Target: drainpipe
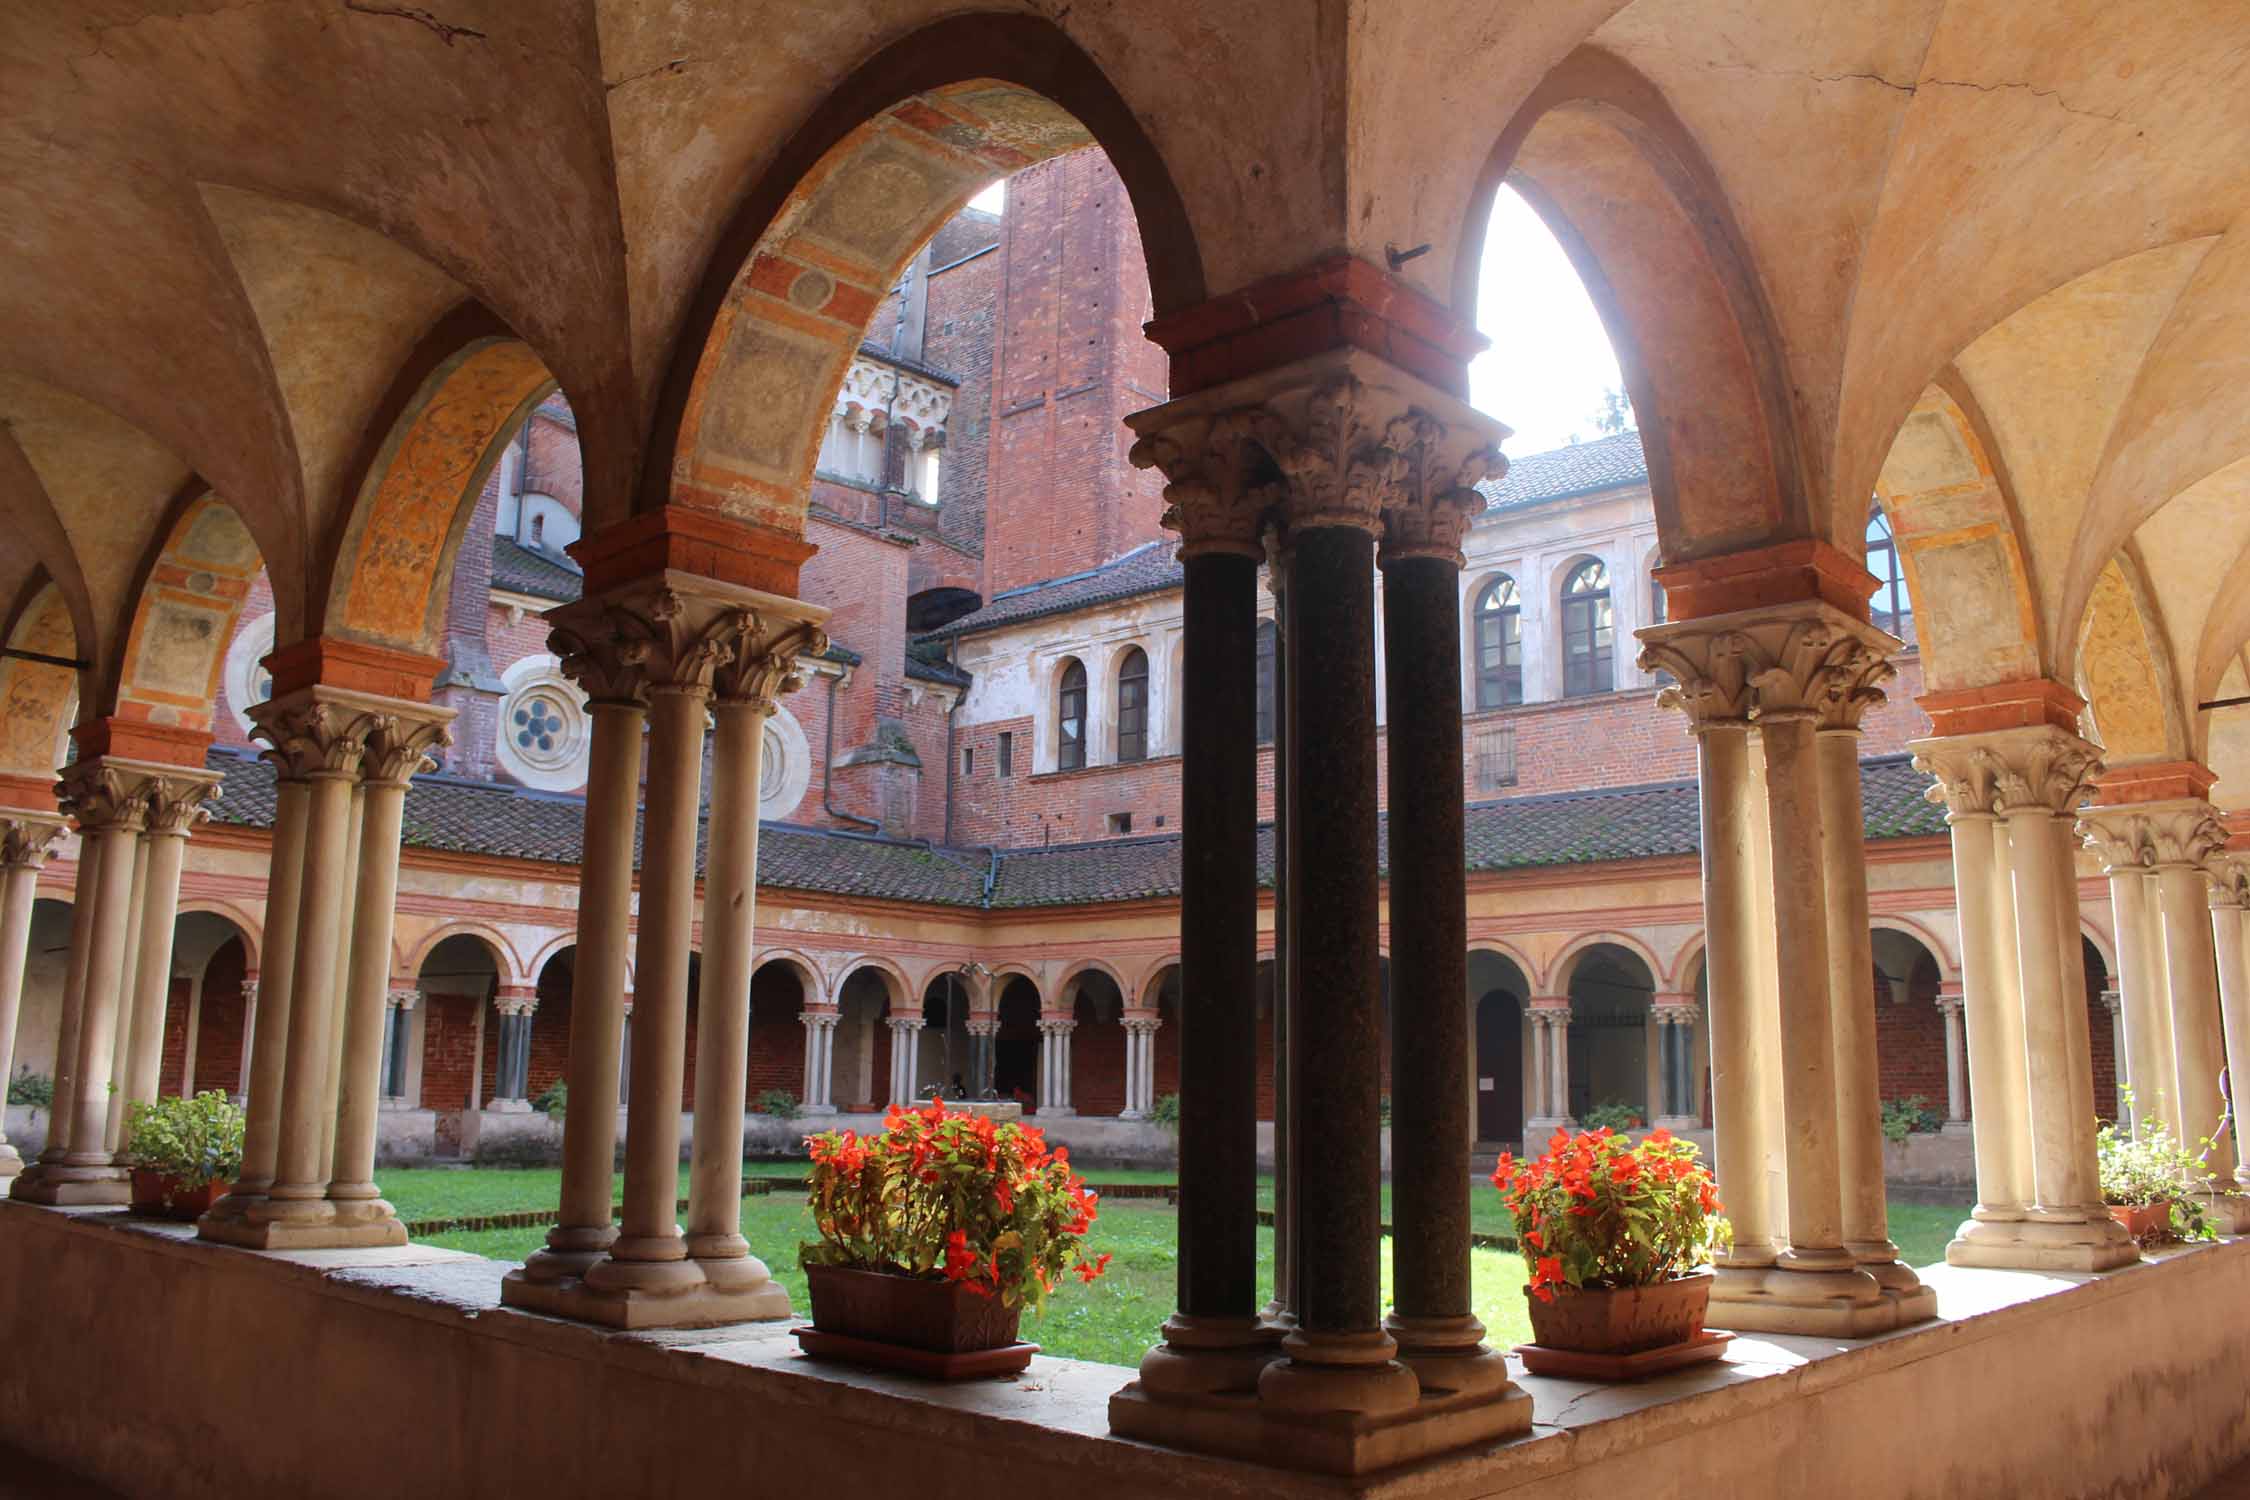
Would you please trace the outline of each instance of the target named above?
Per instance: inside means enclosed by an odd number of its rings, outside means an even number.
[[[822,809],[831,817],[858,825],[867,830],[880,831],[881,822],[845,812],[835,807],[832,801],[832,777],[835,703],[835,690],[840,677],[823,674],[827,676],[827,710],[824,729],[823,778]]]
[[[954,764],[956,731],[955,719],[961,703],[961,697],[958,692],[948,709],[946,721],[946,755],[947,765],[942,842],[949,847],[953,841],[955,786],[955,768]]]

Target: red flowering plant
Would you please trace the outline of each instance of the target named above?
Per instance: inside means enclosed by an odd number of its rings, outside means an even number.
[[[1605,1128],[1571,1135],[1556,1131],[1542,1157],[1520,1161],[1504,1153],[1492,1178],[1513,1216],[1521,1250],[1531,1274],[1530,1294],[1551,1303],[1557,1288],[1615,1288],[1653,1285],[1692,1273],[1707,1263],[1713,1250],[1732,1242],[1712,1180],[1694,1145],[1658,1128],[1638,1144]]]
[[[1097,1215],[1097,1198],[1070,1169],[1067,1147],[1049,1148],[1038,1128],[947,1109],[935,1099],[920,1109],[890,1108],[881,1135],[864,1137],[846,1129],[806,1137],[812,1163],[810,1204],[821,1239],[801,1246],[799,1262],[958,1282],[971,1293],[1040,1308],[1061,1277],[1074,1272],[1087,1283],[1102,1275],[1110,1256],[1084,1257],[1080,1245]]]

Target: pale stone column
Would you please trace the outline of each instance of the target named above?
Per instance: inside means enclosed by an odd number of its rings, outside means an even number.
[[[412,1105],[419,1097],[417,1060],[410,1055],[413,1035],[411,1017],[422,996],[417,982],[394,977],[386,997],[386,1030],[381,1068],[381,1100],[386,1103],[394,1100],[401,1105]],[[397,1085],[395,1091],[388,1086],[394,1081]]]
[[[889,1103],[901,1107],[910,1107],[917,1102],[919,1047],[925,1021],[918,1015],[890,1014],[885,1019],[891,1034],[890,1069],[888,1085]]]
[[[1161,1024],[1160,1018],[1150,1015],[1130,1018],[1123,1022],[1127,1037],[1127,1086],[1125,1107],[1120,1118],[1144,1119],[1153,1107],[1153,1053],[1155,1036]]]
[[[1816,733],[1828,964],[1828,997],[1832,1021],[1844,1244],[1858,1264],[1879,1282],[1899,1324],[1936,1316],[1935,1292],[1923,1286],[1889,1238],[1865,835],[1865,820],[1859,764],[1860,728],[1865,711],[1885,700],[1881,687],[1896,675],[1890,661],[1900,644],[1879,631],[1840,639],[1828,652]]]
[[[204,802],[216,792],[220,776],[214,772],[184,772],[150,779],[148,826],[141,842],[146,851],[135,984],[132,995],[131,1045],[117,1097],[125,1107],[154,1100],[158,1093],[184,847],[191,827],[209,816]]]
[[[499,1113],[529,1113],[528,1082],[529,1046],[538,1003],[535,985],[510,983],[497,985],[492,1008],[498,1019],[492,1096],[485,1107]]]
[[[353,1247],[405,1243],[407,1233],[374,1181],[386,1047],[393,1023],[403,1029],[410,1003],[394,1008],[391,960],[404,803],[412,776],[434,765],[430,752],[449,743],[450,710],[434,709],[415,714],[393,712],[375,716],[368,738],[360,797],[353,922],[343,1000],[335,1139],[328,1194],[335,1222]]]
[[[2224,1100],[2229,1120],[2228,1145],[2237,1158],[2230,1174],[2236,1187],[2250,1187],[2250,1153],[2244,1153],[2238,1113],[2244,1086],[2242,1080],[2250,1080],[2250,949],[2245,946],[2250,930],[2244,911],[2250,903],[2250,875],[2239,858],[2219,858],[2211,863],[2211,913],[2224,1023],[2227,1088]]]
[[[126,945],[120,973],[119,1010],[113,1044],[111,1080],[104,1127],[105,1147],[115,1157],[121,1149],[135,999],[138,989],[142,928],[150,849],[145,827],[133,850],[134,867],[126,919]]]
[[[503,1281],[502,1300],[510,1305],[537,1305],[523,1294],[528,1284],[548,1286],[582,1275],[613,1242],[612,1181],[624,1071],[627,962],[631,943],[634,843],[645,715],[643,693],[645,649],[638,638],[617,632],[597,613],[580,628],[566,605],[550,639],[566,671],[590,696],[591,734],[566,1080],[567,1096],[559,1218],[542,1248]]]
[[[314,687],[254,709],[259,727],[308,784],[303,855],[303,888],[299,902],[291,1001],[283,1067],[280,1122],[274,1181],[265,1198],[248,1206],[243,1215],[264,1246],[324,1244],[335,1214],[326,1198],[332,1161],[323,1150],[331,1140],[328,1083],[335,1047],[334,954],[347,940],[347,872],[354,793],[372,721],[353,696]]]
[[[2165,989],[2162,934],[2157,921],[2152,878],[2140,862],[2141,839],[2136,835],[2130,810],[2084,809],[2079,826],[2086,843],[2102,861],[2110,887],[2117,956],[2116,983],[2122,997],[2124,1042],[2119,1071],[2133,1094],[2132,1118],[2175,1122],[2179,1092],[2173,1074],[2169,997]]]
[[[1946,1043],[1947,1073],[1946,1130],[1953,1131],[1966,1128],[1969,1122],[1965,1040],[1963,1022],[1965,1000],[1961,983],[1949,981],[1941,984],[1936,1002],[1944,1022]]]
[[[75,1114],[77,1037],[81,1027],[93,910],[98,901],[100,843],[81,835],[77,848],[70,934],[55,1057],[54,1091],[46,1143],[35,1163],[12,1186],[11,1196],[32,1197],[35,1186],[51,1167],[59,1166],[67,1152],[66,1123]]]
[[[1567,1127],[1572,1119],[1569,1108],[1570,1090],[1568,1035],[1572,1014],[1566,999],[1546,1012],[1549,1047],[1549,1078],[1551,1119],[1559,1127]]]
[[[1533,1153],[1535,1127],[1549,1120],[1550,1083],[1548,1078],[1549,1056],[1545,1018],[1540,1010],[1527,1006],[1524,1019],[1528,1037],[1527,1051],[1530,1064],[1531,1081],[1528,1093],[1523,1148],[1528,1155]]]
[[[760,771],[765,727],[781,696],[804,686],[797,664],[799,653],[825,650],[825,636],[810,630],[743,646],[717,673],[716,721],[703,906],[704,980],[699,1001],[698,1063],[686,1247],[712,1287],[736,1297],[735,1317],[788,1317],[790,1300],[740,1232],[744,1133],[756,900]]]
[[[1974,1104],[1971,1121],[1979,1201],[1948,1247],[1948,1262],[1961,1265],[2040,1265],[2044,1252],[2030,1241],[2026,1215],[2033,1196],[2024,1018],[2015,944],[2014,892],[2007,847],[1994,806],[1997,783],[2021,734],[1954,736],[1915,743],[1916,765],[1939,781],[1929,795],[1948,807],[1963,951],[1963,1020]]]
[[[966,1024],[972,1040],[972,1073],[969,1081],[971,1098],[982,1098],[991,1090],[995,1057],[995,1041],[1001,1026],[997,1016],[990,1013],[974,1013]]]
[[[2224,845],[2224,831],[2207,803],[2153,804],[2144,809],[2152,838],[2173,1028],[2175,1074],[2179,1090],[2180,1143],[2195,1152],[2201,1140],[2213,1139],[2213,1148],[2200,1154],[2204,1164],[2224,1181],[2232,1179],[2236,1164],[2235,1146],[2222,1125],[2227,1106],[2219,1084],[2225,1053],[2209,905],[2208,883],[2201,864]]]
[[[329,1008],[327,1066],[323,1077],[320,1110],[319,1174],[324,1186],[333,1179],[338,1121],[341,1102],[354,931],[360,906],[359,873],[365,823],[366,787],[364,779],[354,779],[348,808],[339,895],[343,916],[327,992]],[[385,949],[384,966],[387,973],[389,953]]]
[[[13,1054],[20,1009],[38,872],[64,828],[60,816],[10,809],[0,813],[0,1095],[13,1074]],[[0,1185],[15,1177],[24,1167],[21,1157],[0,1128]]]
[[[1652,1018],[1658,1038],[1660,1097],[1651,1105],[1652,1124],[1676,1131],[1696,1129],[1700,1124],[1699,1095],[1695,1074],[1694,1035],[1700,1011],[1693,994],[1659,993],[1652,998]]]
[[[557,611],[555,639],[581,671],[623,682],[624,669],[638,669],[651,705],[639,920],[632,976],[637,1014],[632,1047],[622,1227],[608,1249],[571,1280],[562,1255],[504,1281],[503,1299],[512,1304],[627,1328],[704,1326],[787,1314],[786,1301],[751,1257],[724,1253],[707,1192],[695,1247],[720,1253],[693,1259],[676,1219],[690,952],[696,905],[695,863],[706,707],[720,671],[739,661],[750,671],[767,655],[792,663],[799,648],[818,650],[823,612],[796,600],[670,573]],[[632,821],[631,765],[607,765],[600,856],[613,877],[629,869]],[[756,819],[755,762],[735,743],[725,757],[728,793],[744,819]],[[738,973],[746,1029],[752,911],[743,910],[738,929],[720,940],[741,950],[724,961]],[[696,1125],[724,1142],[727,1117],[735,1122],[734,1171],[739,1172],[743,1088],[738,1074],[730,1107]],[[712,972],[698,1002],[726,1019],[735,986]],[[732,861],[737,882],[755,877],[753,842]],[[625,888],[620,885],[605,908],[622,939]],[[604,992],[621,966],[622,951],[602,956],[606,970],[595,982]],[[595,800],[589,798],[589,866],[596,854]],[[757,697],[729,678],[716,684],[728,697]],[[571,1220],[590,1229],[593,1215],[574,1205]],[[571,1121],[581,1115],[573,1071]],[[579,1167],[591,1187],[596,1162]],[[759,731],[752,714],[736,725]],[[729,1262],[715,1276],[710,1261]]]
[[[1040,1083],[1040,1113],[1064,1118],[1073,1115],[1070,1069],[1071,1037],[1076,1024],[1071,1018],[1041,1018],[1038,1024],[1042,1039],[1042,1065]]]
[[[1747,639],[1684,622],[1643,629],[1640,669],[1670,673],[1675,683],[1659,692],[1658,704],[1683,711],[1697,747],[1714,1137],[1713,1170],[1734,1231],[1733,1243],[1716,1257],[1713,1321],[1723,1326],[1765,1326],[1773,1314],[1765,1288],[1781,1242],[1779,1103],[1763,1041],[1770,1024],[1761,980],[1759,826],[1751,775]]]
[[[98,848],[98,876],[88,920],[70,1116],[55,1115],[50,1128],[63,1140],[63,1152],[52,1166],[45,1160],[18,1179],[12,1195],[35,1202],[62,1205],[126,1202],[129,1195],[122,1170],[115,1166],[106,1137],[116,1035],[121,1018],[136,847],[146,816],[145,779],[136,765],[103,759],[73,765],[62,786],[62,808],[76,820],[84,843]]]
[[[254,1046],[260,981],[256,971],[252,971],[242,982],[244,1013],[242,1028],[242,1048],[236,1085],[232,1095],[239,1108],[247,1103],[254,1060]]]
[[[2013,883],[2017,968],[2023,1018],[2033,1195],[2020,1233],[2036,1253],[2028,1257],[1985,1259],[1949,1256],[1955,1263],[2044,1265],[2099,1271],[2137,1258],[2137,1249],[2100,1203],[2092,1120],[2090,1044],[2077,930],[2077,903],[2071,858],[2073,811],[2098,763],[2093,747],[2064,730],[2043,726],[1985,738],[2001,761],[1994,771],[1993,807],[2004,821]]]
[[[2121,992],[2113,985],[2101,991],[2101,1003],[2110,1020],[2113,1062],[2113,1073],[2121,1085],[2124,1081],[2123,1066],[2125,1055],[2125,1033]],[[2131,1114],[2121,1096],[2118,1123],[2131,1129]]]
[[[832,1089],[833,1041],[841,1016],[834,1008],[808,1008],[801,1011],[800,1020],[806,1031],[805,1068],[803,1090],[803,1112],[810,1114],[832,1114],[836,1112]]]

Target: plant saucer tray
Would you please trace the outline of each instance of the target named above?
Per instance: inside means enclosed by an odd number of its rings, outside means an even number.
[[[1627,1354],[1592,1353],[1551,1348],[1533,1343],[1515,1347],[1530,1374],[1585,1380],[1612,1381],[1637,1380],[1720,1359],[1734,1335],[1727,1331],[1704,1330],[1687,1340]]]
[[[959,1380],[1016,1375],[1026,1368],[1040,1346],[1021,1341],[993,1348],[960,1352],[938,1352],[826,1331],[807,1325],[792,1330],[806,1355],[941,1380]]]

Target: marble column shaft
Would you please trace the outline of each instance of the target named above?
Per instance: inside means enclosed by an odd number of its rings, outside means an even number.
[[[55,1059],[54,1089],[46,1144],[37,1160],[40,1166],[17,1185],[19,1192],[45,1169],[60,1166],[67,1152],[69,1123],[75,1117],[77,1041],[82,1022],[93,914],[99,898],[101,843],[81,834],[78,842],[69,939]]]
[[[2156,867],[2164,940],[2167,981],[2171,994],[2182,1144],[2223,1179],[2231,1179],[2236,1165],[2234,1146],[2225,1129],[2226,1102],[2219,1083],[2225,1055],[2206,878],[2199,864],[2167,860]],[[2207,1151],[2199,1146],[2204,1139],[2213,1142]]]
[[[2214,863],[2210,909],[2218,971],[2226,1057],[2229,1145],[2236,1158],[2231,1174],[2236,1186],[2250,1185],[2250,1154],[2244,1151],[2239,1114],[2246,1080],[2250,1080],[2250,947],[2250,924],[2245,921],[2246,903],[2250,903],[2250,888],[2239,860],[2223,859]]]
[[[114,1157],[121,1152],[130,1073],[130,1059],[136,997],[138,993],[150,846],[145,825],[132,850],[134,866],[125,922],[126,944],[121,964],[117,1019],[113,1040],[111,1082],[108,1094],[104,1131],[105,1149]]]
[[[174,936],[185,847],[191,828],[209,815],[202,804],[215,788],[213,781],[200,777],[168,779],[152,784],[149,825],[142,841],[147,851],[140,916],[141,922],[132,1005],[132,1037],[127,1070],[119,1093],[128,1105],[153,1101],[159,1093],[165,1023],[170,991]]]
[[[2123,1073],[2133,1093],[2133,1116],[2162,1121],[2177,1135],[2178,1086],[2174,1076],[2169,998],[2164,985],[2163,944],[2150,877],[2137,861],[2108,870],[2126,1043]]]
[[[277,762],[276,811],[268,881],[267,927],[251,1034],[246,1104],[243,1172],[235,1190],[216,1204],[210,1214],[222,1220],[239,1216],[252,1200],[264,1197],[275,1179],[279,1150],[281,1105],[286,1072],[287,1041],[295,984],[296,929],[301,905],[309,785],[271,753],[266,757]]]
[[[15,1042],[20,1015],[38,873],[63,828],[57,816],[0,811],[0,1092],[12,1078]],[[20,1154],[7,1140],[4,1129],[0,1129],[0,1180],[14,1175],[22,1166]]]
[[[67,1138],[60,1176],[88,1181],[117,1177],[108,1145],[107,1130],[117,1031],[122,1019],[133,889],[138,863],[135,852],[147,811],[137,785],[125,786],[112,775],[93,773],[65,794],[85,840],[99,846],[99,876],[88,932],[86,970],[73,1075],[75,1082],[72,1117],[53,1123]]]

